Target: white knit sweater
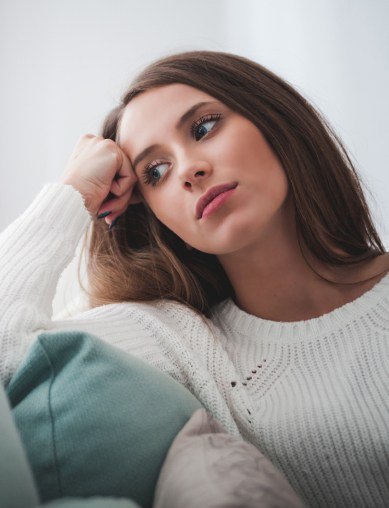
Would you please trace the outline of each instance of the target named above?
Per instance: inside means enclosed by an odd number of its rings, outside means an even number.
[[[73,329],[87,331],[123,350],[140,357],[183,383],[230,433],[240,435],[254,444],[277,465],[310,507],[389,507],[389,278],[385,277],[372,289],[356,300],[319,318],[293,323],[283,323],[267,321],[245,313],[228,300],[216,306],[207,327],[198,315],[181,304],[165,301],[148,304],[130,303],[112,304],[89,310],[65,320],[52,320],[52,302],[60,275],[72,258],[78,243],[91,219],[79,194],[72,187],[61,184],[47,184],[27,210],[0,235],[0,376],[6,385],[39,332],[63,329]]]

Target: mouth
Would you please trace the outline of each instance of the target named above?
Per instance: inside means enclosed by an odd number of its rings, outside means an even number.
[[[197,202],[195,211],[196,219],[201,219],[204,213],[204,209],[218,196],[236,188],[238,184],[237,182],[232,182],[216,186],[209,189],[201,196]],[[220,203],[224,200],[220,200]]]

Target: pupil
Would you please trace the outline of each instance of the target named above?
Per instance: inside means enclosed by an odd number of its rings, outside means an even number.
[[[158,178],[158,172],[156,168],[155,167],[152,171],[152,177],[154,178]]]
[[[205,125],[201,125],[198,130],[198,134],[199,136],[204,135],[208,132],[207,131],[204,126]]]

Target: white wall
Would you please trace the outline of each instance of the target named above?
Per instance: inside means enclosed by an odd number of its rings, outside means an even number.
[[[132,76],[150,61],[167,53],[196,49],[231,51],[259,61],[284,77],[313,102],[328,118],[345,142],[376,199],[375,215],[386,242],[389,247],[389,206],[386,194],[389,184],[388,158],[385,150],[388,143],[389,91],[389,3],[385,0],[240,0],[168,0],[15,0],[7,2],[0,0],[0,182],[2,193],[0,204],[0,231],[25,209],[44,182],[58,179],[79,136],[85,132],[97,133],[104,115],[113,107]],[[55,312],[72,296],[69,290],[65,298],[63,285],[54,304]],[[74,264],[63,277],[67,284],[74,276]]]
[[[313,103],[329,120],[343,140],[372,195],[369,200],[385,244],[389,249],[389,158],[386,151],[389,141],[389,2],[385,0],[272,0],[266,1],[246,0],[242,2],[247,8],[243,10],[235,0],[228,0],[226,13],[227,49],[244,54],[272,69],[287,80]]]
[[[85,132],[97,133],[104,115],[112,108],[133,75],[152,59],[156,58],[168,51],[179,51],[196,47],[221,49],[223,40],[217,20],[221,2],[198,2],[133,0],[16,0],[5,2],[0,0],[0,109],[2,120],[0,124],[0,181],[3,197],[0,204],[0,231],[22,211],[45,182],[58,179],[78,138]]]

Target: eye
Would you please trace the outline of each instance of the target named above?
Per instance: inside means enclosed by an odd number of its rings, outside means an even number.
[[[157,161],[151,163],[146,166],[142,172],[142,178],[146,185],[150,185],[154,186],[157,185],[168,169],[169,165],[170,164],[158,161]]]
[[[198,141],[206,135],[213,129],[215,125],[220,119],[222,115],[220,114],[210,114],[205,116],[204,116],[199,119],[195,122],[193,124],[191,128],[191,132],[196,141]]]

